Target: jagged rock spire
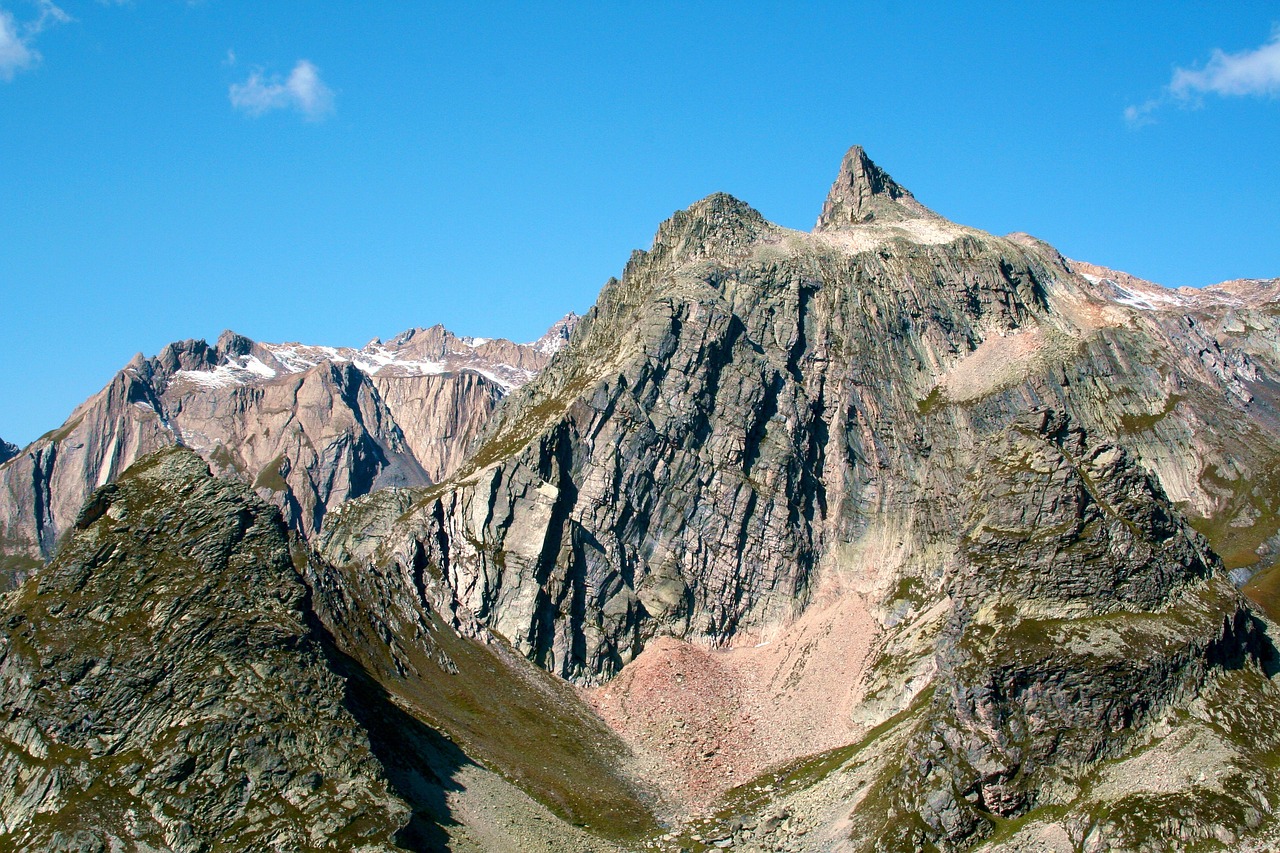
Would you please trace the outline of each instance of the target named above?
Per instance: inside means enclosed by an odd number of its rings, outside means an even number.
[[[833,230],[871,222],[890,222],[916,218],[937,218],[937,215],[919,203],[908,190],[897,183],[868,157],[862,147],[855,145],[844,156],[839,173],[827,197],[815,229],[819,231]]]

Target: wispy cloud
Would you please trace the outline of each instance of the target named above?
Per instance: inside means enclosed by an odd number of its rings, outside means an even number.
[[[40,62],[41,56],[34,46],[34,39],[50,26],[69,22],[73,19],[50,0],[40,0],[36,4],[40,13],[35,19],[20,24],[8,10],[0,9],[0,80],[11,81],[18,72],[30,69]]]
[[[322,120],[332,113],[334,108],[334,92],[322,81],[319,69],[308,60],[302,59],[297,62],[287,78],[282,79],[277,76],[267,77],[260,71],[253,71],[245,82],[231,85],[229,95],[232,106],[254,117],[271,111],[283,109],[294,109],[311,121]]]
[[[1232,53],[1214,50],[1209,61],[1199,68],[1176,68],[1169,83],[1160,95],[1140,104],[1128,106],[1124,112],[1125,120],[1134,127],[1154,122],[1153,113],[1167,104],[1186,106],[1199,105],[1206,94],[1227,97],[1255,96],[1260,97],[1275,97],[1280,94],[1280,28],[1276,28],[1267,42],[1255,49]]]
[[[0,8],[0,80],[11,81],[17,72],[31,67],[39,61],[39,55],[19,33],[17,25],[12,15]]]

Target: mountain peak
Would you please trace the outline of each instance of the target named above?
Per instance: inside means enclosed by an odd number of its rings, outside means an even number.
[[[216,348],[223,356],[244,356],[250,353],[254,344],[252,340],[229,329],[225,329],[217,339]]]
[[[842,161],[839,173],[829,192],[816,226],[817,231],[835,230],[851,226],[873,222],[892,222],[918,218],[937,218],[937,215],[919,203],[909,191],[896,182],[870,159],[862,147],[855,145],[848,150]]]
[[[574,312],[571,311],[551,326],[543,336],[531,344],[538,352],[548,355],[553,355],[566,345],[572,333],[582,318]]]

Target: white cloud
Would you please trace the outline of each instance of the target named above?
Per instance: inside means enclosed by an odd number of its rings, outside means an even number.
[[[1276,29],[1268,41],[1256,49],[1227,53],[1219,49],[1214,50],[1209,61],[1201,68],[1176,68],[1169,83],[1160,96],[1126,108],[1124,118],[1132,127],[1154,122],[1152,114],[1165,104],[1174,103],[1180,106],[1198,105],[1203,95],[1209,94],[1228,97],[1280,95],[1280,29]]]
[[[50,0],[38,0],[37,4],[40,9],[40,14],[37,20],[28,25],[28,31],[30,35],[38,34],[52,25],[69,23],[74,19]]]
[[[41,56],[33,44],[35,37],[50,26],[70,22],[72,18],[50,0],[38,0],[39,16],[34,20],[20,25],[9,11],[0,8],[0,80],[11,81],[17,72],[32,68],[40,62]]]
[[[1216,49],[1204,68],[1196,70],[1177,68],[1169,85],[1169,90],[1175,98],[1187,99],[1206,93],[1228,96],[1244,96],[1248,95],[1273,96],[1280,94],[1280,30],[1274,32],[1270,40],[1257,49],[1230,54]]]
[[[8,12],[0,9],[0,80],[10,81],[17,72],[34,66],[39,60],[40,56],[19,33],[15,20]]]
[[[232,106],[254,117],[274,110],[292,108],[303,114],[309,120],[316,121],[327,117],[333,110],[334,94],[321,79],[319,69],[310,61],[303,59],[297,62],[287,78],[282,81],[278,76],[265,77],[261,71],[254,71],[244,83],[234,84],[230,87],[229,96]]]

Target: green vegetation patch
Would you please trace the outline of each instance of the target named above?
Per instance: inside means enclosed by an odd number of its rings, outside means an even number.
[[[1210,543],[1228,569],[1254,567],[1264,560],[1258,553],[1259,548],[1280,529],[1280,458],[1270,457],[1258,461],[1258,475],[1230,480],[1222,476],[1211,466],[1206,466],[1199,479],[1209,493],[1226,496],[1222,509],[1211,519],[1188,514],[1189,521]],[[1280,610],[1280,601],[1269,599],[1266,603],[1259,601],[1262,606]],[[1232,522],[1241,517],[1254,519],[1246,526],[1233,526]],[[1271,556],[1268,561],[1274,563],[1275,557]]]
[[[343,644],[405,709],[458,744],[468,756],[503,776],[567,822],[606,839],[627,843],[653,837],[660,829],[648,796],[636,788],[622,768],[630,751],[582,701],[570,686],[532,665],[499,638],[488,646],[459,636],[434,613],[428,613],[429,635],[396,646],[411,671],[403,676],[386,645],[366,642],[349,634]]]

